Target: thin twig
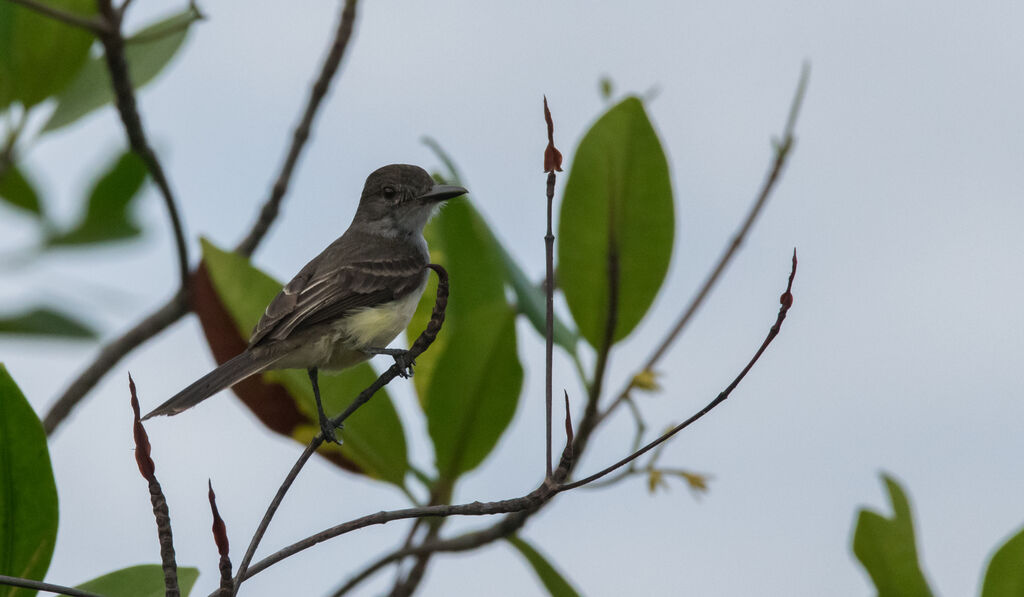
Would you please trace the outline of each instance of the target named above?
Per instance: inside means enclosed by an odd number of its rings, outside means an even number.
[[[566,491],[593,482],[627,464],[666,441],[676,434],[704,416],[729,397],[731,393],[739,384],[777,335],[792,303],[792,284],[796,273],[797,263],[796,251],[794,250],[791,269],[786,290],[779,299],[781,304],[776,322],[771,327],[766,337],[751,359],[736,377],[718,396],[702,409],[689,418],[635,452],[617,462],[594,474],[580,480],[560,486],[559,491]]]
[[[321,433],[314,437],[299,457],[277,491],[252,538],[236,572],[233,594],[237,594],[240,584],[249,576],[247,572],[256,550],[285,495],[308,460],[325,439]],[[426,267],[434,270],[438,277],[437,293],[431,318],[426,328],[417,338],[409,348],[408,357],[413,360],[423,352],[433,343],[443,324],[449,289],[448,274],[442,266],[429,263]],[[337,429],[357,409],[367,402],[375,393],[396,377],[403,373],[404,369],[396,362],[376,379],[372,384],[360,393],[342,413],[331,419],[332,425]]]
[[[151,447],[148,436],[140,419],[139,403],[134,382],[129,373],[130,402],[133,413],[133,434],[136,447],[135,456],[141,475],[147,480],[158,533],[166,597],[179,597],[180,593],[178,581],[172,530],[167,502],[155,474],[155,465],[151,455]]]
[[[106,21],[109,31],[102,33],[99,38],[104,47],[104,54],[115,96],[115,103],[123,124],[131,148],[143,161],[161,193],[171,224],[176,246],[181,288],[187,288],[190,280],[188,249],[176,200],[162,166],[148,139],[142,124],[125,54],[125,40],[121,32],[122,15],[113,5],[111,0],[97,0],[101,17]]]
[[[295,166],[308,139],[318,109],[329,89],[331,81],[340,64],[350,39],[356,14],[357,0],[346,0],[340,16],[338,27],[330,50],[322,65],[320,73],[311,90],[304,113],[292,136],[293,140],[281,170],[269,196],[262,208],[259,217],[248,234],[235,249],[240,254],[250,256],[264,237],[278,214],[281,201],[286,193]]]
[[[209,485],[208,496],[213,519],[212,530],[219,555],[220,586],[217,597],[230,597],[233,589],[232,567],[229,555],[229,539],[227,535],[226,526],[219,512],[216,502],[216,497],[212,485],[212,481],[207,480]]]
[[[554,237],[552,227],[553,198],[556,179],[555,171],[561,171],[561,154],[555,147],[553,141],[553,121],[545,95],[543,101],[548,140],[544,157],[544,169],[547,173],[546,190],[546,233],[544,237],[546,269],[545,286],[546,306],[545,341],[545,396],[546,448],[545,457],[546,477],[550,478],[552,474],[552,407],[554,315],[553,308],[554,274],[553,255]]]
[[[775,142],[775,154],[772,166],[768,173],[756,198],[747,215],[698,291],[670,331],[640,369],[640,371],[652,370],[668,349],[678,338],[683,330],[703,303],[738,250],[769,199],[778,181],[795,141],[794,133],[796,123],[806,90],[810,71],[809,65],[805,62],[788,114],[781,141]],[[597,424],[614,411],[625,400],[633,386],[630,381],[617,397],[599,417]]]
[[[7,0],[12,3],[20,5],[53,19],[72,26],[86,30],[96,35],[106,34],[110,31],[109,24],[102,20],[90,17],[86,17],[58,9],[47,4],[36,0]]]
[[[81,400],[125,355],[175,322],[188,312],[188,304],[185,292],[180,288],[171,299],[119,337],[106,344],[91,364],[84,369],[50,408],[43,421],[45,432],[50,435]]]
[[[29,579],[4,575],[0,575],[0,585],[19,587],[49,592],[74,597],[102,597],[104,596],[70,587]]]

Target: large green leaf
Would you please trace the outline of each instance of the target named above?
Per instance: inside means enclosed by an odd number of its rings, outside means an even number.
[[[451,288],[444,327],[435,343],[418,359],[414,382],[428,421],[428,430],[433,441],[439,475],[449,483],[476,466],[490,453],[514,415],[522,384],[522,370],[516,351],[515,313],[505,299],[505,279],[499,251],[487,226],[464,197],[450,200],[428,226],[426,233],[432,261],[442,265],[449,271]],[[433,278],[408,329],[409,338],[413,338],[425,328],[433,302],[435,283]]]
[[[434,445],[438,473],[442,479],[453,481],[462,474],[478,466],[492,450],[514,416],[522,383],[523,371],[516,352],[515,311],[505,304],[481,307],[463,319],[468,324],[453,331],[446,348],[436,365],[429,389],[426,410],[429,433]]]
[[[42,215],[42,210],[38,195],[32,184],[24,175],[18,167],[11,165],[0,173],[0,198],[9,204],[28,211],[38,216]]]
[[[870,576],[877,589],[879,597],[924,597],[933,595],[919,565],[916,549],[911,509],[907,497],[897,482],[889,476],[883,475],[893,506],[893,518],[888,518],[867,509],[860,509],[853,539],[853,551]]]
[[[130,219],[130,204],[139,193],[148,175],[148,171],[144,162],[132,152],[128,151],[120,155],[96,182],[87,199],[86,209],[79,222],[68,231],[53,234],[48,240],[49,245],[73,245],[97,243],[125,239],[139,235],[142,229]]]
[[[66,88],[87,57],[93,37],[90,33],[10,2],[0,2],[0,112],[16,100],[28,109]],[[87,16],[96,13],[95,0],[44,0],[47,5],[63,11]]]
[[[341,433],[343,446],[325,445],[321,451],[339,451],[367,475],[403,486],[408,464],[404,430],[388,394],[382,389],[349,419]],[[203,256],[205,265],[219,297],[234,323],[239,338],[247,338],[261,316],[266,306],[281,289],[282,284],[254,267],[242,256],[222,250],[203,239]],[[262,376],[267,383],[283,386],[292,400],[291,408],[298,411],[295,425],[281,431],[302,443],[307,443],[319,430],[315,406],[310,384],[305,370],[269,371]],[[330,415],[339,412],[378,377],[368,364],[364,363],[338,374],[321,376],[319,382],[325,409]],[[281,408],[283,405],[252,404],[247,401],[249,408]]]
[[[75,587],[81,590],[103,595],[107,597],[161,597],[165,595],[164,577],[161,565],[139,565],[121,569],[89,581]],[[177,571],[179,588],[183,597],[188,597],[199,575],[198,569],[191,567],[179,567]]]
[[[0,334],[17,334],[39,336],[53,336],[71,338],[94,339],[97,334],[93,329],[68,315],[49,308],[37,308],[18,315],[0,317]]]
[[[130,78],[135,88],[140,88],[150,82],[162,71],[181,48],[196,17],[193,9],[186,9],[143,29],[127,41],[125,52]],[[59,97],[57,107],[43,128],[43,132],[58,129],[113,101],[114,97],[105,58],[100,56],[89,59]]]
[[[579,594],[562,574],[539,552],[527,542],[516,536],[506,538],[519,552],[526,560],[548,592],[552,597],[578,597]]]
[[[594,347],[604,346],[610,303],[611,284],[616,284],[615,326],[612,341],[619,341],[631,332],[647,312],[663,281],[671,256],[674,230],[673,200],[667,161],[657,136],[639,99],[631,96],[610,109],[587,132],[576,151],[561,207],[558,230],[558,281],[582,336]]]
[[[2,363],[0,363],[0,574],[38,580],[44,579],[52,556],[58,525],[58,499],[44,431],[38,418]],[[32,596],[36,592],[0,585],[0,597]]]
[[[1024,595],[1024,528],[1004,543],[992,557],[989,563],[984,579],[981,597],[1019,597]]]

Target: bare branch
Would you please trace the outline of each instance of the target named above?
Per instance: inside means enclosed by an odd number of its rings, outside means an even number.
[[[8,0],[9,2],[23,6],[43,15],[66,24],[79,28],[84,29],[96,35],[106,34],[110,31],[109,24],[102,20],[90,17],[86,17],[69,12],[64,11],[37,0]]]
[[[121,32],[121,13],[113,7],[111,0],[97,0],[98,7],[110,30],[102,33],[99,38],[104,47],[104,54],[115,96],[115,103],[122,121],[131,148],[144,161],[150,174],[161,193],[171,223],[177,251],[179,273],[182,287],[187,288],[189,281],[189,272],[188,251],[182,223],[173,193],[160,161],[150,145],[141,121],[125,55],[125,40]]]
[[[0,575],[0,585],[19,587],[49,592],[74,597],[102,597],[104,596],[70,587],[29,579],[4,575]]]
[[[770,329],[768,334],[754,355],[747,364],[728,386],[713,400],[702,409],[689,418],[648,444],[612,465],[592,475],[580,480],[562,485],[558,491],[565,491],[588,484],[624,466],[659,445],[704,416],[729,397],[731,393],[739,384],[777,335],[792,303],[792,284],[795,276],[797,265],[796,253],[794,249],[791,269],[786,290],[782,295],[780,299],[781,306],[776,321]]]
[[[167,302],[123,334],[105,345],[95,359],[68,387],[48,411],[43,422],[46,433],[51,435],[71,411],[98,382],[108,372],[126,355],[144,342],[153,337],[171,325],[189,311],[185,291],[180,290]]]
[[[546,218],[547,226],[544,238],[545,244],[546,275],[545,279],[546,309],[545,340],[545,371],[546,471],[546,477],[550,478],[552,474],[552,408],[553,348],[554,333],[553,328],[553,304],[554,276],[553,253],[554,237],[552,229],[552,213],[556,171],[561,171],[561,154],[555,147],[553,141],[553,121],[545,95],[543,102],[548,140],[544,158],[544,168],[547,173],[546,190]]]
[[[136,447],[135,456],[141,474],[147,480],[155,519],[157,527],[164,577],[165,591],[166,597],[179,597],[180,593],[178,581],[172,530],[167,502],[155,474],[155,465],[151,457],[151,447],[148,436],[140,419],[139,403],[134,382],[129,373],[130,404],[133,411],[133,433]]]
[[[293,134],[293,141],[270,195],[264,204],[257,220],[248,234],[235,249],[240,254],[250,256],[262,240],[277,216],[281,201],[286,193],[295,166],[308,139],[318,109],[328,91],[332,79],[338,68],[350,39],[356,14],[357,0],[345,0],[338,26],[330,51],[325,59],[318,77],[311,90],[305,111]]]
[[[778,181],[795,141],[794,133],[796,122],[805,93],[809,76],[809,65],[805,63],[792,101],[781,141],[775,142],[775,154],[772,166],[757,197],[743,221],[703,284],[668,334],[639,370],[651,370],[675,341],[707,297],[743,242],[771,195]],[[599,420],[603,420],[625,400],[633,386],[632,381],[621,391],[617,397],[601,415]]]
[[[297,460],[274,496],[239,565],[235,576],[234,593],[236,595],[242,582],[249,576],[248,569],[256,550],[285,495],[308,460],[325,439],[321,432],[312,440]],[[409,348],[408,357],[413,360],[422,353],[433,343],[443,324],[449,291],[448,273],[441,265],[429,264],[425,267],[433,269],[438,276],[437,294],[431,318],[426,328],[417,338]],[[403,369],[397,362],[383,373],[352,402],[342,413],[331,419],[332,427],[337,429],[357,409],[368,401],[379,390],[396,377],[403,373]]]

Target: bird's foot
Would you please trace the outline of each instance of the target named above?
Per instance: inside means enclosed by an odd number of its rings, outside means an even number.
[[[342,443],[341,439],[336,435],[335,431],[341,431],[343,428],[343,424],[335,425],[330,418],[323,416],[319,421],[322,434],[325,442],[330,443],[334,443],[340,446]]]
[[[364,351],[370,354],[380,354],[394,357],[395,363],[399,368],[399,375],[404,378],[411,378],[413,375],[413,368],[415,364],[415,359],[411,356],[410,351],[402,349],[378,348],[371,348]]]

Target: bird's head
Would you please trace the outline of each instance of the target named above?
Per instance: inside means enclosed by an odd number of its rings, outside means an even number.
[[[468,193],[466,189],[459,186],[437,184],[425,170],[417,166],[401,164],[383,166],[370,174],[366,181],[354,221],[362,223],[378,234],[393,236],[420,233],[440,202]]]

